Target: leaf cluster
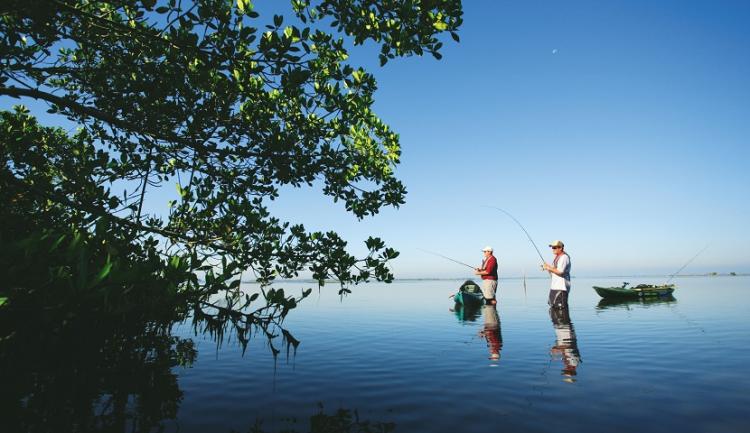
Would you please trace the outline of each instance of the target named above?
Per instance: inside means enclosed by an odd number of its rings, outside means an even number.
[[[248,269],[263,285],[310,270],[321,283],[332,277],[342,282],[342,293],[348,283],[393,279],[386,263],[399,255],[378,239],[367,240],[368,256],[358,259],[347,251],[347,243],[334,232],[307,232],[303,225],[278,220],[266,208],[283,187],[321,187],[321,192],[359,218],[377,214],[382,207],[403,205],[406,189],[394,175],[401,156],[400,138],[372,110],[377,83],[372,73],[346,63],[349,57],[342,34],[357,44],[370,41],[381,45],[381,64],[396,57],[428,53],[440,58],[440,34],[449,33],[456,41],[462,13],[458,0],[322,0],[291,0],[292,24],[279,14],[264,22],[250,0],[198,0],[191,2],[172,0],[7,0],[0,11],[0,95],[45,102],[49,112],[79,126],[73,136],[60,129],[45,128],[24,108],[2,113],[0,128],[0,166],[8,241],[14,243],[27,261],[18,269],[44,266],[40,279],[13,284],[51,286],[57,277],[72,290],[109,283],[129,286],[117,278],[135,265],[138,276],[151,275],[166,279],[167,292],[194,291],[208,297],[222,288],[234,288]],[[144,205],[152,195],[176,185],[165,215],[150,214]],[[34,253],[48,255],[50,263],[39,263]]]

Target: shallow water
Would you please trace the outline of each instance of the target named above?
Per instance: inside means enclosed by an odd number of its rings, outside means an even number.
[[[185,432],[246,430],[260,421],[265,432],[290,428],[307,432],[307,420],[322,407],[326,413],[342,408],[358,412],[359,420],[394,423],[396,432],[514,431],[541,432],[631,431],[748,432],[747,409],[750,405],[750,380],[744,368],[750,360],[745,349],[750,346],[749,277],[687,277],[675,279],[678,286],[673,299],[653,302],[636,301],[606,305],[592,289],[591,285],[620,285],[622,278],[574,279],[568,318],[551,316],[546,305],[547,279],[528,280],[525,293],[520,280],[500,280],[499,331],[490,309],[476,315],[453,312],[449,296],[462,281],[407,281],[358,287],[342,301],[331,286],[315,292],[291,313],[284,325],[302,344],[274,359],[262,335],[252,339],[246,353],[227,340],[220,346],[211,338],[193,334],[188,325],[176,326],[175,333],[195,340],[199,355],[192,368],[175,368],[183,394],[176,420],[164,420],[167,430]],[[501,335],[500,360],[490,360],[492,346],[482,332],[486,328]],[[659,282],[631,279],[631,283]]]
[[[548,279],[530,279],[525,292],[521,280],[501,280],[498,309],[485,307],[477,311],[454,311],[450,296],[463,280],[406,281],[355,287],[353,293],[341,300],[334,285],[317,290],[289,315],[283,325],[300,342],[296,349],[277,338],[270,341],[281,352],[274,358],[267,337],[256,332],[245,349],[230,332],[220,340],[187,322],[156,328],[124,322],[83,325],[62,335],[49,335],[42,326],[0,346],[0,411],[8,431],[46,431],[289,432],[536,432],[665,431],[727,433],[750,431],[746,413],[750,403],[747,349],[750,345],[750,277],[679,277],[673,299],[603,303],[591,285],[620,286],[623,278],[574,279],[569,314],[551,314],[546,306]],[[298,282],[284,284],[286,291],[299,291],[312,285]],[[632,279],[631,284],[662,282],[657,279]]]

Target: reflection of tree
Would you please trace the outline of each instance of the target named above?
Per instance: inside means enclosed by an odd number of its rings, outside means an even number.
[[[160,425],[165,420],[175,418],[182,395],[172,368],[177,365],[190,366],[197,356],[191,340],[183,340],[170,335],[171,321],[145,321],[132,317],[119,318],[92,316],[63,321],[62,325],[49,323],[36,316],[34,321],[28,320],[14,323],[15,333],[0,341],[0,381],[3,385],[0,404],[7,413],[3,420],[9,431],[63,431],[67,432],[90,431],[147,431]],[[3,327],[9,324],[9,317],[5,314],[2,318]]]
[[[319,412],[310,417],[309,426],[309,433],[384,433],[393,432],[396,426],[395,423],[387,422],[373,422],[366,420],[360,420],[358,412],[342,408],[337,410],[333,415],[328,415],[324,413],[323,405],[319,403]],[[262,422],[258,422],[249,431],[249,433],[269,433],[262,429]],[[296,429],[292,428],[282,430],[286,433],[297,433]]]
[[[296,306],[300,299],[286,297],[283,289],[271,289],[263,294],[267,300],[265,306],[251,309],[250,305],[257,295],[248,295],[236,289],[223,292],[221,296],[216,297],[209,302],[202,302],[195,306],[192,312],[194,330],[198,332],[207,334],[218,341],[223,341],[227,332],[234,333],[244,352],[251,336],[256,332],[260,332],[267,340],[274,357],[281,351],[273,344],[281,334],[281,340],[288,350],[292,347],[296,348],[299,343],[290,332],[282,327],[282,323],[288,312]],[[311,289],[303,291],[303,298],[309,295]]]
[[[33,310],[4,307],[0,312],[0,405],[3,414],[3,431],[63,432],[139,432],[162,428],[167,420],[176,419],[180,402],[183,397],[173,367],[190,367],[198,356],[193,341],[172,335],[172,328],[176,322],[191,321],[196,332],[209,335],[220,343],[233,334],[244,351],[252,334],[266,338],[275,357],[280,351],[274,343],[279,341],[289,349],[300,344],[281,324],[287,310],[272,302],[268,308],[243,312],[236,293],[228,293],[189,312],[175,310],[174,306],[163,305],[163,313],[130,312],[122,315],[106,314],[76,315],[68,311],[48,309]]]
[[[562,374],[566,381],[574,381],[573,377],[577,375],[577,369],[581,361],[575,330],[570,318],[568,308],[550,308],[549,311],[555,332],[556,336],[556,341],[550,351],[553,356],[559,356],[563,363]]]

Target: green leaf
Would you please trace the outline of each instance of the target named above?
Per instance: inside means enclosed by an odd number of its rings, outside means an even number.
[[[66,235],[64,234],[60,236],[59,236],[57,240],[53,243],[49,250],[50,253],[57,249],[62,242],[66,237]]]
[[[99,283],[105,279],[110,273],[114,264],[111,262],[111,258],[108,256],[104,266],[103,267],[96,276],[92,285],[98,284]]]
[[[237,7],[238,9],[242,14],[246,14],[254,9],[254,8],[253,4],[251,0],[237,0]]]

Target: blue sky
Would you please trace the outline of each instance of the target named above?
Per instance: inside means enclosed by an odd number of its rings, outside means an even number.
[[[460,44],[446,42],[441,62],[429,57],[400,59],[378,69],[365,49],[352,53],[352,63],[366,65],[378,77],[376,112],[401,134],[403,157],[398,173],[409,191],[406,205],[358,223],[338,206],[321,203],[319,196],[303,190],[282,197],[278,210],[314,229],[335,229],[356,245],[369,234],[379,235],[402,253],[392,267],[398,277],[469,277],[471,270],[419,250],[432,250],[470,264],[480,261],[484,244],[495,247],[503,276],[537,275],[539,258],[524,234],[508,216],[482,205],[502,207],[523,223],[546,257],[550,240],[563,239],[572,258],[574,274],[585,276],[632,274],[668,274],[676,271],[704,247],[710,245],[683,273],[750,271],[744,245],[750,245],[746,224],[750,219],[748,159],[750,130],[750,7],[749,2],[629,1],[536,1],[530,2],[464,1],[465,17]]]
[[[384,209],[379,216],[359,221],[314,189],[288,190],[271,207],[278,216],[313,230],[336,230],[360,253],[367,235],[379,236],[402,254],[391,266],[399,278],[471,277],[471,270],[422,251],[429,250],[472,264],[480,262],[482,246],[493,245],[499,259],[501,276],[539,276],[539,258],[521,230],[506,215],[485,206],[501,207],[514,215],[525,226],[545,256],[549,256],[548,242],[563,239],[572,258],[574,275],[668,274],[677,270],[706,245],[711,245],[683,273],[750,271],[750,264],[743,247],[750,244],[747,226],[750,216],[748,160],[750,127],[750,1],[536,1],[520,2],[466,0],[460,44],[446,38],[441,62],[429,57],[398,58],[380,69],[374,46],[353,49],[350,61],[374,73],[378,81],[375,110],[400,135],[404,154],[397,172],[409,191],[406,204],[399,209]],[[263,1],[254,2],[262,13]]]

